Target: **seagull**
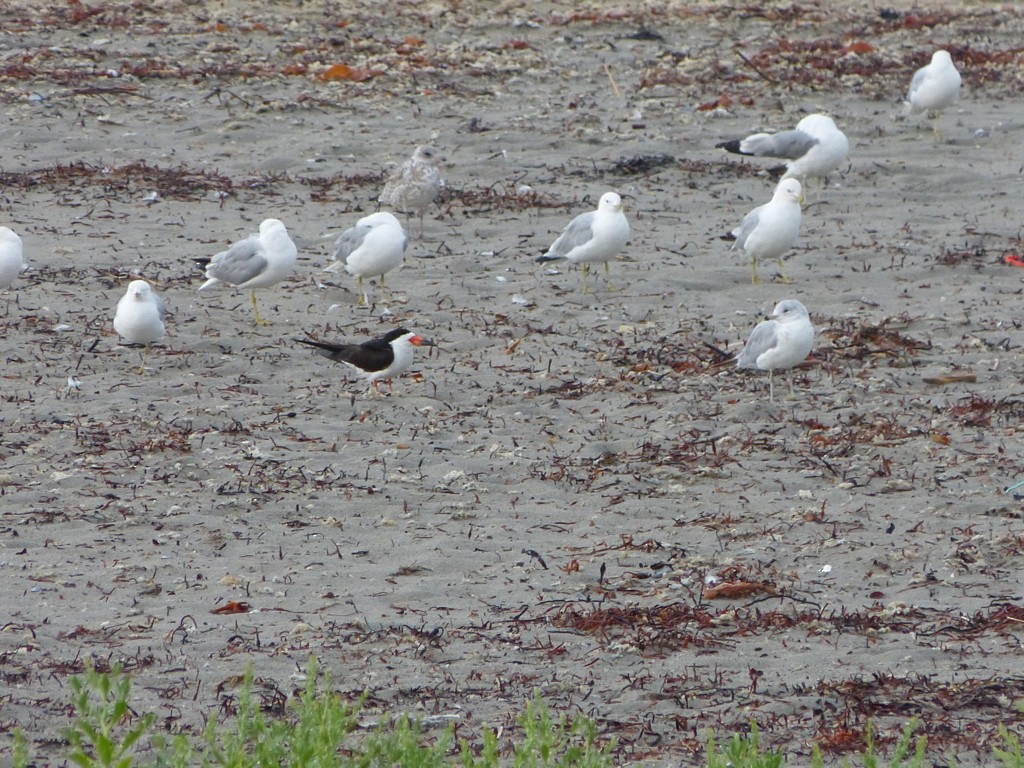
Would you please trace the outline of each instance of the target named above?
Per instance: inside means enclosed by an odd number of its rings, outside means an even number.
[[[760,282],[757,276],[757,259],[777,258],[779,262],[781,282],[791,282],[783,273],[783,254],[794,245],[798,236],[801,220],[802,189],[799,181],[791,178],[779,181],[771,200],[747,213],[739,227],[731,231],[727,237],[735,238],[734,247],[751,257],[752,283]]]
[[[444,159],[434,147],[427,145],[419,145],[411,157],[400,168],[389,175],[384,188],[377,201],[381,204],[391,206],[404,213],[415,213],[419,216],[421,238],[423,234],[423,220],[425,212],[437,197],[445,183],[442,177],[439,165]]]
[[[113,321],[114,329],[125,342],[132,345],[142,345],[144,348],[141,354],[139,373],[144,371],[146,358],[150,345],[162,339],[165,333],[164,317],[166,313],[165,304],[145,280],[133,280],[128,286],[126,293],[118,301]]]
[[[790,299],[779,302],[775,307],[770,319],[760,322],[752,331],[744,347],[736,359],[738,368],[768,370],[769,376],[770,402],[773,402],[773,386],[772,377],[775,370],[791,369],[804,361],[812,349],[815,331],[806,308],[799,300]]]
[[[369,304],[367,295],[363,288],[363,278],[379,276],[381,281],[381,295],[384,290],[384,275],[402,264],[404,254],[411,240],[397,218],[391,212],[378,212],[357,221],[356,225],[343,232],[336,241],[331,264],[323,271],[337,273],[343,266],[348,273],[357,276],[357,286],[360,296],[359,305]]]
[[[382,336],[360,344],[336,344],[306,339],[296,339],[297,342],[314,347],[318,353],[333,361],[343,363],[353,369],[379,393],[379,381],[387,380],[390,391],[392,379],[398,376],[408,369],[413,359],[414,348],[418,346],[437,346],[432,342],[405,328],[397,328]]]
[[[27,266],[23,258],[22,240],[19,235],[6,226],[0,226],[0,289],[6,289],[10,287],[15,279]]]
[[[578,215],[569,224],[544,255],[537,258],[536,263],[565,259],[574,263],[581,263],[583,272],[582,291],[586,293],[586,284],[590,263],[603,263],[607,283],[609,276],[609,263],[625,246],[630,236],[630,225],[622,210],[623,206],[619,195],[610,191],[603,194],[596,210]]]
[[[255,289],[268,287],[281,281],[293,271],[297,261],[297,250],[282,222],[276,219],[266,219],[261,223],[259,232],[235,243],[227,250],[219,253],[210,259],[197,259],[198,263],[205,268],[205,276],[209,279],[198,289],[201,291],[220,282],[243,289],[250,289],[255,322],[258,326],[268,324],[260,316],[258,310]]]
[[[904,103],[907,117],[925,112],[936,112],[936,118],[933,128],[934,135],[938,137],[938,113],[957,102],[962,79],[948,52],[944,50],[939,50],[933,53],[930,64],[917,70],[912,78],[907,97]]]
[[[849,142],[846,136],[836,125],[832,118],[822,114],[813,114],[805,117],[798,123],[795,129],[782,131],[774,134],[760,133],[753,134],[743,139],[723,142],[715,146],[735,154],[786,159],[786,171],[782,178],[797,178],[805,181],[807,177],[824,177],[841,166],[846,161],[849,151]]]

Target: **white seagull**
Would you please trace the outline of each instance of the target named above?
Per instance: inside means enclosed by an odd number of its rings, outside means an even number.
[[[804,361],[812,349],[815,331],[806,308],[797,300],[790,299],[779,302],[775,307],[770,319],[760,322],[752,331],[743,349],[735,360],[739,368],[765,370],[769,372],[770,403],[774,401],[772,377],[775,370],[791,369]]]
[[[337,238],[332,256],[333,261],[324,271],[337,274],[342,267],[350,274],[356,276],[360,305],[368,304],[368,297],[363,288],[363,278],[380,276],[382,296],[384,291],[384,275],[402,264],[404,254],[411,240],[397,218],[391,212],[378,212],[358,220],[354,226],[346,230]]]
[[[907,98],[904,103],[906,115],[911,116],[926,112],[939,113],[944,109],[955,104],[958,99],[962,80],[948,52],[944,50],[934,52],[930,63],[916,71],[911,81]],[[938,123],[937,116],[932,130],[938,136]]]
[[[758,259],[776,258],[779,262],[781,281],[790,282],[782,272],[784,253],[793,247],[797,239],[802,218],[801,205],[803,198],[801,185],[796,179],[788,178],[779,182],[771,200],[749,212],[738,227],[729,234],[736,239],[733,248],[738,248],[751,258],[752,283],[758,283],[757,264]]]
[[[586,294],[589,263],[603,263],[607,283],[609,275],[609,264],[628,242],[630,235],[630,226],[624,213],[621,199],[618,194],[609,191],[602,195],[596,210],[578,215],[569,224],[544,255],[537,258],[537,263],[564,259],[583,266],[582,291]]]
[[[758,133],[750,135],[743,139],[719,143],[716,147],[737,154],[785,159],[787,170],[782,178],[797,178],[805,181],[807,177],[824,177],[836,170],[846,161],[849,153],[849,142],[846,136],[836,125],[832,118],[822,114],[813,114],[805,117],[798,123],[795,129],[782,131],[774,134]]]
[[[343,363],[352,369],[379,393],[379,381],[387,381],[390,389],[392,380],[406,371],[412,363],[415,346],[435,346],[434,342],[426,339],[404,328],[397,328],[382,336],[359,344],[337,344],[305,339],[296,339],[297,342],[314,347],[318,353],[333,361]]]
[[[141,356],[139,373],[144,371],[146,357],[150,345],[162,339],[165,334],[164,318],[166,313],[165,303],[145,280],[135,280],[130,283],[124,296],[118,301],[113,321],[113,328],[127,344],[144,346]]]
[[[250,290],[255,322],[259,326],[267,323],[260,316],[258,310],[255,289],[268,287],[281,281],[292,272],[297,262],[297,250],[282,222],[276,219],[266,219],[261,223],[259,233],[237,242],[208,260],[202,259],[197,260],[205,269],[206,282],[200,287],[200,291],[219,283],[224,283],[238,288]]]
[[[5,289],[10,287],[15,279],[28,265],[24,262],[22,241],[19,235],[6,226],[0,226],[0,289]]]
[[[412,156],[398,169],[389,174],[383,190],[377,202],[390,206],[404,213],[415,213],[419,216],[421,238],[423,233],[423,219],[426,211],[439,195],[444,183],[439,165],[444,159],[434,147],[427,145],[422,145],[417,147]]]

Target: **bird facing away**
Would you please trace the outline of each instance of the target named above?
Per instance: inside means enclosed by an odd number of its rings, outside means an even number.
[[[378,202],[405,213],[417,213],[420,224],[420,235],[422,238],[424,214],[437,197],[444,184],[439,164],[444,161],[437,149],[428,145],[417,146],[411,158],[391,173],[388,177]]]
[[[601,196],[596,210],[581,214],[572,220],[543,256],[536,258],[537,263],[564,259],[582,265],[582,291],[586,293],[590,263],[604,263],[606,283],[609,277],[609,264],[628,242],[630,235],[630,226],[622,209],[623,205],[619,195],[609,191]]]
[[[119,299],[113,321],[114,329],[123,340],[129,344],[144,346],[141,356],[139,373],[144,371],[146,357],[150,345],[162,339],[165,333],[164,319],[166,312],[165,304],[145,280],[135,280],[130,283],[124,296]]]
[[[953,63],[950,54],[944,50],[934,52],[930,63],[916,71],[911,81],[907,98],[904,103],[906,115],[910,116],[926,112],[939,113],[944,109],[955,104],[958,99],[962,80],[960,74]],[[932,131],[938,136],[937,115]]]
[[[397,218],[391,212],[378,212],[360,219],[354,226],[346,230],[337,238],[332,256],[333,262],[323,271],[337,273],[343,267],[348,273],[357,277],[357,287],[360,305],[368,304],[368,297],[363,288],[363,278],[379,276],[381,283],[381,293],[383,297],[385,274],[401,265],[410,239]]]
[[[255,322],[259,326],[267,324],[259,315],[255,290],[271,286],[286,278],[293,270],[297,261],[297,250],[282,222],[276,219],[266,219],[261,223],[259,232],[237,242],[208,260],[203,259],[197,260],[205,269],[206,282],[200,287],[200,291],[219,283],[224,283],[238,288],[250,290]]]
[[[753,134],[741,140],[723,142],[715,146],[732,153],[760,157],[768,157],[786,160],[786,171],[782,178],[796,178],[804,181],[809,177],[824,177],[836,170],[846,161],[849,153],[849,142],[846,136],[836,125],[832,118],[822,114],[813,114],[805,117],[798,123],[795,129],[782,131],[774,134],[760,133]]]
[[[758,259],[776,258],[779,262],[781,282],[790,282],[783,273],[783,255],[796,243],[802,218],[801,207],[803,200],[801,184],[795,179],[790,178],[779,181],[771,200],[749,212],[738,227],[729,234],[736,239],[733,246],[750,257],[753,283],[758,283],[757,264]]]
[[[770,319],[760,322],[752,331],[744,347],[736,359],[738,368],[765,370],[769,373],[770,402],[774,402],[772,377],[775,370],[791,369],[804,361],[812,349],[815,332],[807,310],[799,300],[790,299],[779,302],[775,307]],[[792,392],[792,381],[789,386]]]
[[[379,381],[387,381],[391,390],[392,379],[404,373],[412,363],[415,346],[435,346],[434,342],[426,339],[404,328],[397,328],[382,336],[359,344],[337,344],[297,338],[297,342],[314,347],[318,353],[333,361],[343,363],[352,369],[379,393]]]
[[[0,289],[5,289],[10,287],[15,279],[27,266],[24,261],[22,240],[19,235],[6,226],[1,226],[0,231]]]

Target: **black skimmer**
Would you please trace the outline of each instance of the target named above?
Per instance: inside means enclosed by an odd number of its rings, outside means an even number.
[[[353,369],[379,393],[379,381],[388,380],[390,391],[392,379],[406,371],[412,363],[415,346],[435,346],[434,342],[430,341],[405,328],[397,328],[382,336],[360,344],[337,344],[306,339],[295,339],[298,342],[315,348],[318,353],[333,361],[343,363]]]

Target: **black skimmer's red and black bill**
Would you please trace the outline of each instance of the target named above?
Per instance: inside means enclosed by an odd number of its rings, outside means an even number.
[[[199,259],[195,260],[205,269],[206,282],[200,287],[200,291],[221,282],[238,288],[250,289],[255,323],[259,325],[267,324],[259,315],[256,298],[255,289],[271,286],[287,277],[293,270],[297,262],[297,250],[283,223],[276,219],[267,219],[261,223],[259,232],[233,244],[228,250],[219,253],[210,259]]]
[[[415,346],[435,346],[434,342],[428,340],[405,328],[397,328],[382,336],[359,344],[337,344],[307,339],[295,339],[298,342],[315,348],[318,353],[333,361],[343,363],[353,369],[379,392],[379,381],[388,381],[390,387],[392,379],[405,372],[412,363]]]
[[[586,282],[590,263],[603,263],[607,282],[609,274],[608,264],[628,242],[630,234],[630,226],[622,210],[623,206],[620,196],[613,192],[606,192],[601,196],[597,210],[581,214],[573,219],[544,255],[537,258],[537,263],[563,259],[583,265],[582,292],[587,292]]]

